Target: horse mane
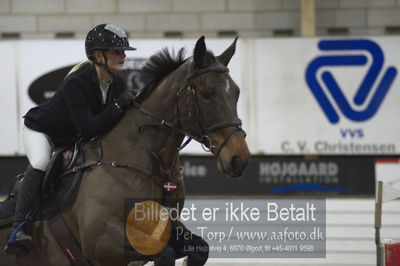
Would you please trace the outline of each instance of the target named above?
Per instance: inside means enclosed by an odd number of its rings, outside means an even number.
[[[150,57],[140,71],[144,77],[146,81],[146,85],[140,94],[139,101],[142,101],[150,95],[154,90],[157,86],[161,80],[174,71],[186,61],[185,56],[186,51],[185,48],[181,48],[175,56],[174,51],[170,52],[166,47],[160,51]]]

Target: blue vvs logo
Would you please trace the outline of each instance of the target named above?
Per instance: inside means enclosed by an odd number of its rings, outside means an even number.
[[[358,51],[361,53],[332,55],[332,52],[327,55],[318,56],[310,62],[307,68],[305,78],[310,89],[330,122],[334,124],[338,123],[339,119],[338,111],[341,111],[344,116],[353,121],[364,121],[369,119],[374,116],[384,99],[393,81],[397,74],[397,70],[393,67],[383,68],[384,56],[382,51],[378,44],[370,40],[361,39],[363,40],[323,40],[318,43],[320,51]],[[352,99],[346,99],[345,94],[342,92],[347,88],[341,88],[330,71],[320,71],[320,79],[325,85],[327,91],[339,110],[335,109],[335,105],[330,100],[328,96],[324,91],[317,77],[318,71],[321,67],[338,67],[361,66],[368,64],[371,59],[370,66]],[[370,54],[370,59],[364,54],[366,53]],[[364,108],[359,110],[353,107]],[[376,87],[375,92],[372,88]]]

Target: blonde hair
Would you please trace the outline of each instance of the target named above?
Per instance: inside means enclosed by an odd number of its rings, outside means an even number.
[[[85,66],[88,64],[92,63],[91,62],[90,60],[86,60],[76,65],[71,69],[67,75],[68,76],[72,73]]]

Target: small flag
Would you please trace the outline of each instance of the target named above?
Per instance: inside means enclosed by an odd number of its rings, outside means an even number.
[[[165,190],[169,192],[173,191],[177,189],[177,184],[173,182],[165,182],[163,186]]]

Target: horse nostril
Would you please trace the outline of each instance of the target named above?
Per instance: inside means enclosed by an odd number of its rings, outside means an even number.
[[[237,171],[241,169],[241,166],[242,164],[240,156],[236,155],[234,156],[233,156],[231,160],[231,164],[232,170],[236,172]]]

